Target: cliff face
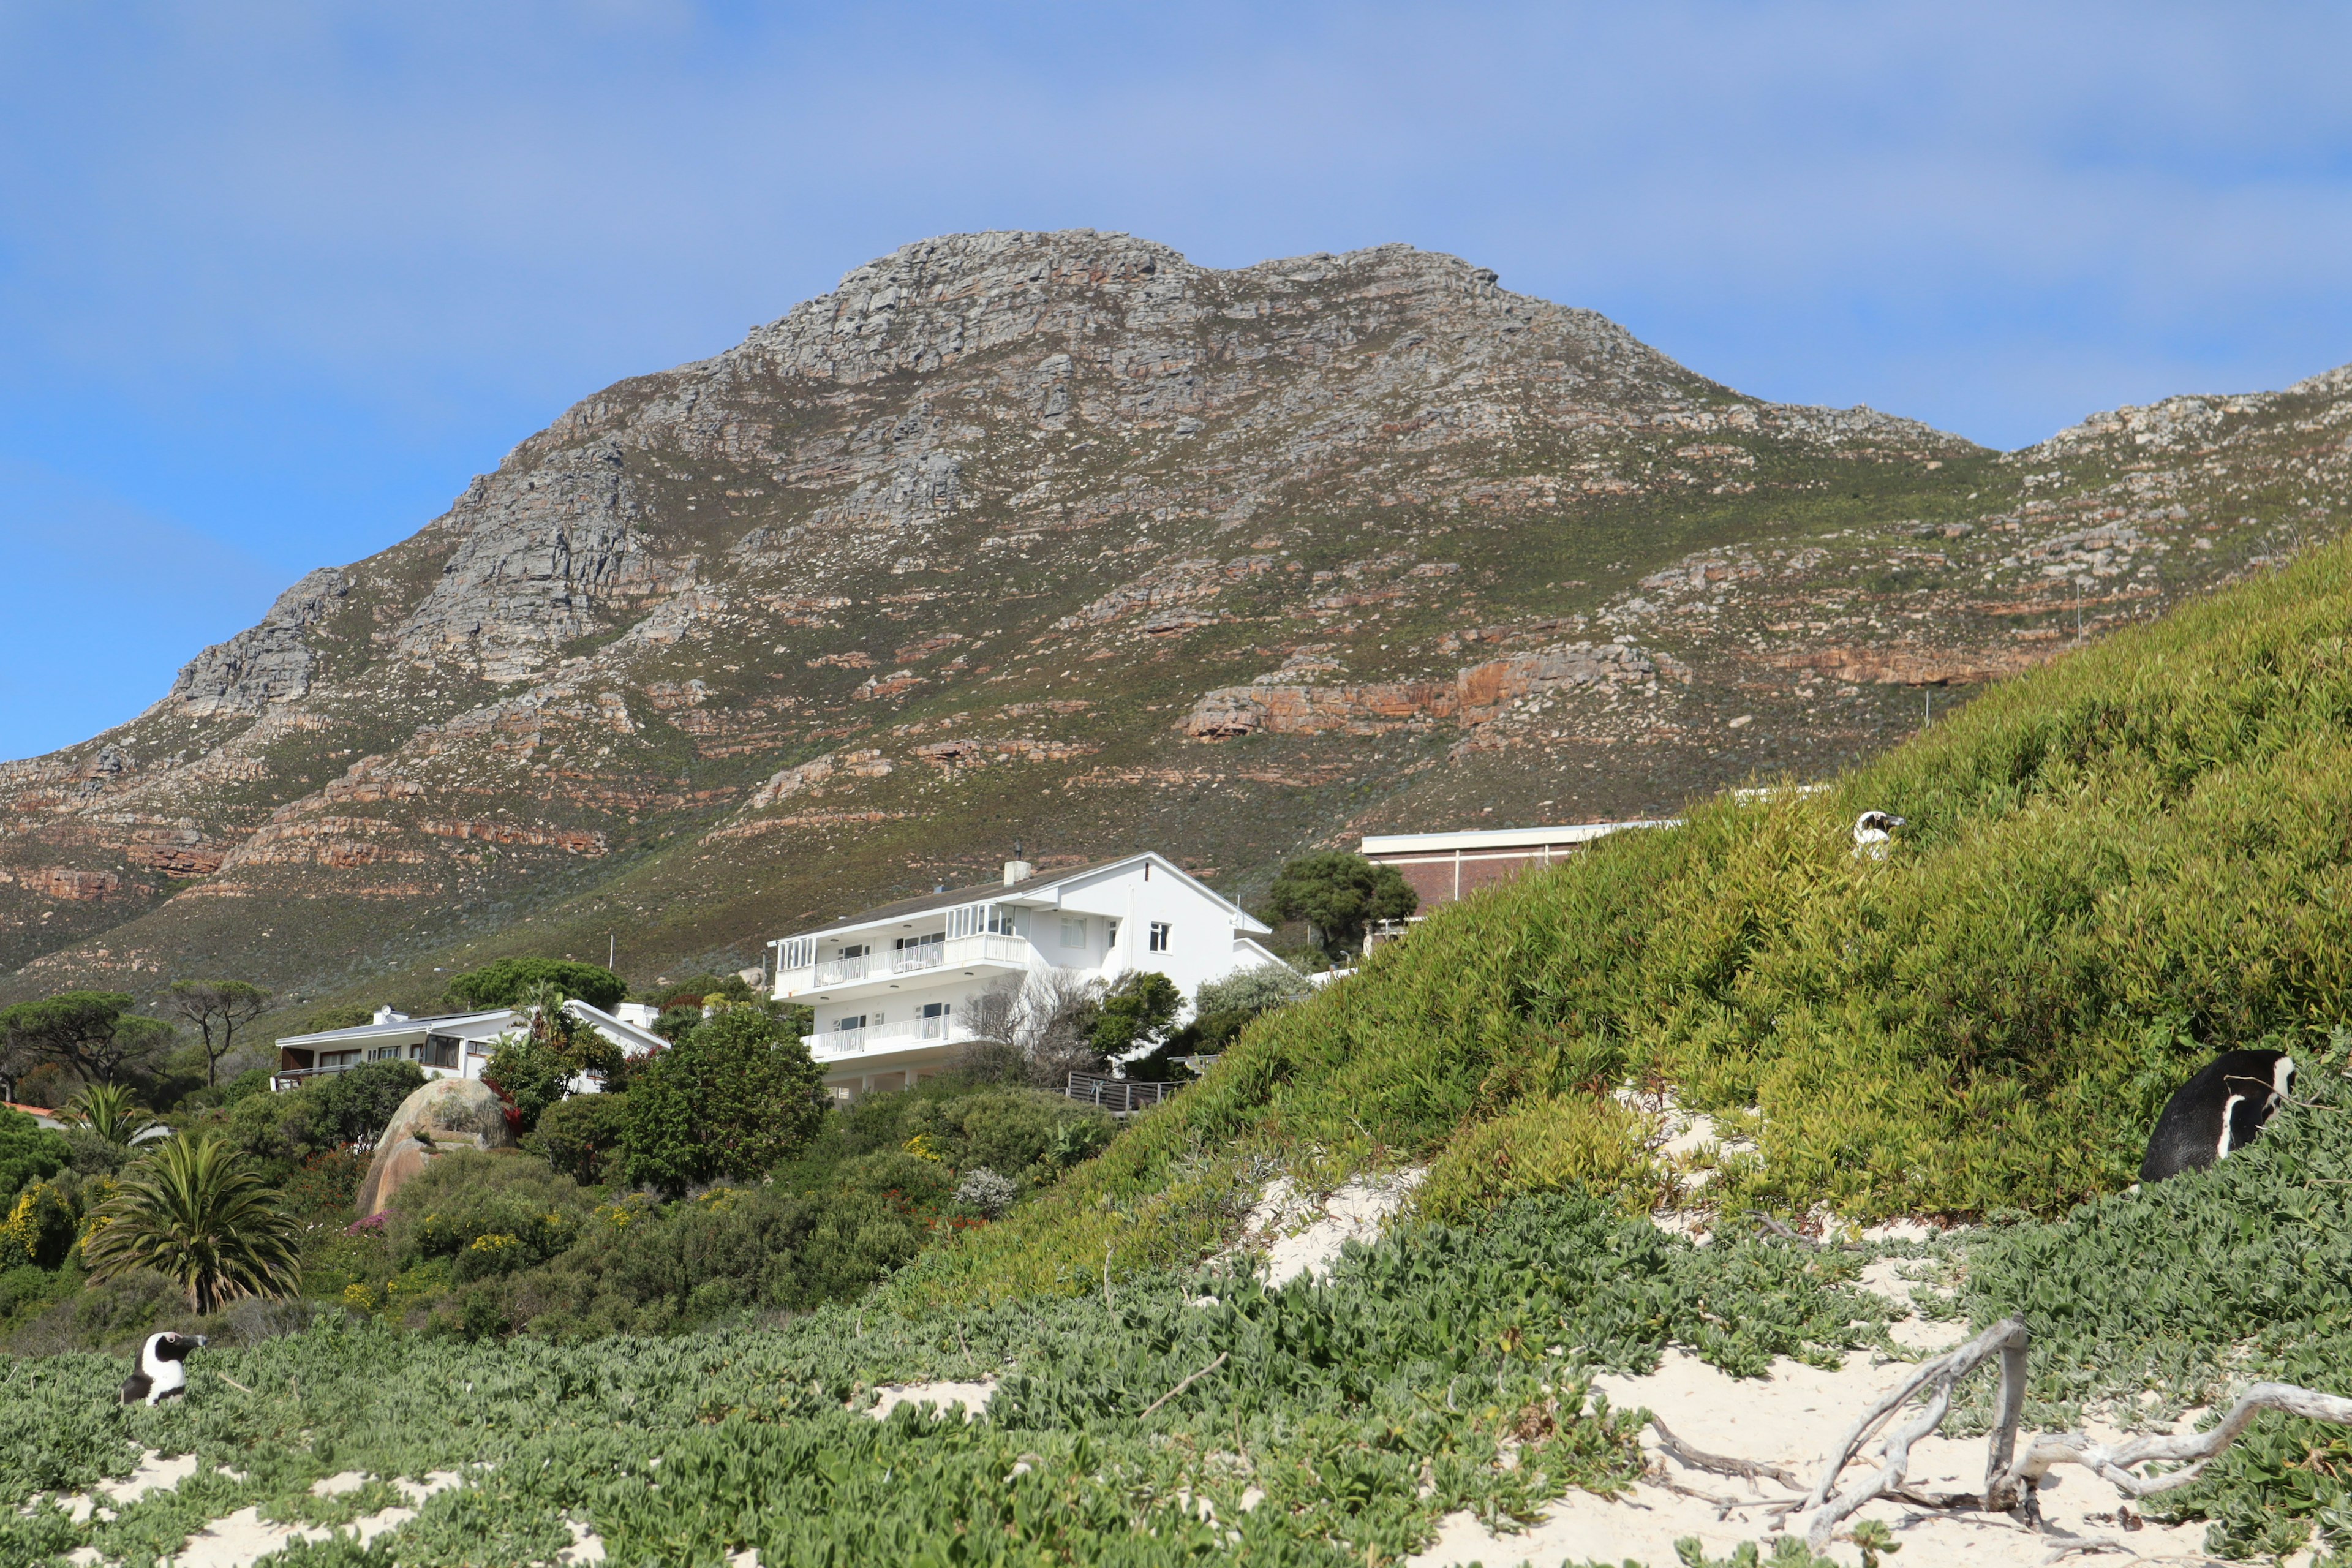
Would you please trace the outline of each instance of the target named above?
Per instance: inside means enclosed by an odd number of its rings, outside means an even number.
[[[1654,812],[1754,772],[1818,773],[1916,726],[1924,685],[1962,686],[2011,671],[2266,560],[2334,523],[2352,409],[2345,372],[2277,394],[2123,410],[2006,458],[1893,416],[1759,403],[1680,368],[1599,316],[1505,291],[1492,272],[1402,246],[1211,271],[1145,240],[1087,232],[953,236],[881,258],[715,359],[606,388],[529,440],[409,541],[295,584],[256,627],[199,656],[146,715],[81,745],[0,772],[0,990],[101,983],[143,991],[183,973],[240,973],[297,994],[431,994],[433,969],[498,949],[603,954],[610,934],[633,973],[752,957],[791,925],[990,868],[1017,834],[1050,862],[1151,844],[1246,892],[1286,854],[1372,828],[1457,826]]]

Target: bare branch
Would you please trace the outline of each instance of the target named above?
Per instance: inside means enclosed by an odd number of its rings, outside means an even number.
[[[2341,1426],[2352,1426],[2352,1400],[2289,1384],[2265,1382],[2253,1384],[2242,1394],[2219,1424],[2204,1432],[2177,1436],[2142,1436],[2114,1445],[2095,1443],[2080,1433],[2038,1438],[2022,1458],[2007,1468],[1990,1491],[2000,1500],[2018,1492],[2026,1500],[2050,1469],[2060,1464],[2082,1464],[2131,1497],[2153,1496],[2190,1484],[2241,1434],[2257,1414],[2268,1409]],[[2180,1463],[2182,1468],[2148,1478],[2131,1473],[2134,1467],[2150,1462]]]
[[[1186,1377],[1141,1413],[1142,1417],[1148,1417],[1182,1393],[1196,1382],[1213,1372],[1228,1359],[1229,1352],[1221,1352],[1211,1363]]]
[[[1794,1472],[1782,1466],[1715,1455],[1690,1447],[1673,1433],[1654,1414],[1650,1422],[1658,1436],[1661,1450],[1688,1468],[1720,1475],[1752,1479],[1768,1478],[1793,1489],[1801,1489],[1803,1484]]]

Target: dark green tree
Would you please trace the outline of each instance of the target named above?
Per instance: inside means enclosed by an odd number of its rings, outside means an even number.
[[[572,1096],[548,1107],[539,1119],[535,1131],[524,1142],[524,1148],[547,1161],[554,1170],[586,1186],[604,1181],[623,1146],[628,1111],[627,1094],[591,1093]]]
[[[515,957],[499,960],[482,967],[456,975],[448,983],[447,994],[455,1005],[474,1010],[521,1005],[539,986],[552,985],[566,998],[576,998],[607,1012],[627,995],[627,984],[608,969],[589,963],[541,958]]]
[[[820,1071],[797,1037],[761,1008],[739,1007],[723,1011],[692,1029],[673,1047],[649,1058],[635,1069],[627,1093],[625,1147],[626,1180],[676,1193],[703,1182],[762,1175],[798,1150],[815,1131],[823,1116]]]
[[[0,1203],[13,1197],[19,1189],[33,1181],[53,1177],[68,1166],[71,1148],[64,1135],[40,1127],[34,1118],[0,1107]]]
[[[131,1013],[135,999],[123,993],[70,990],[40,1001],[21,1003],[0,1010],[0,1034],[11,1054],[26,1053],[63,1063],[89,1082],[110,1084],[124,1072],[155,1059],[173,1035],[171,1026]]]
[[[273,994],[261,987],[236,980],[186,981],[175,981],[169,988],[173,1006],[197,1028],[206,1060],[206,1087],[215,1086],[218,1063],[231,1052],[236,1030],[268,1010]]]
[[[1313,939],[1335,961],[1360,951],[1367,928],[1371,921],[1403,919],[1417,908],[1418,897],[1394,867],[1377,865],[1346,851],[1324,851],[1297,858],[1286,864],[1269,892],[1265,909],[1275,921],[1304,920]]]
[[[1102,995],[1091,1030],[1091,1039],[1097,1052],[1116,1058],[1163,1042],[1182,1004],[1182,994],[1166,974],[1155,972],[1134,972],[1124,975]]]

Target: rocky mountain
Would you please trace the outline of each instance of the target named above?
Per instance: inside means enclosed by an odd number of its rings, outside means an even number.
[[[618,956],[632,975],[756,962],[762,941],[810,920],[992,870],[1017,837],[1046,866],[1151,844],[1244,896],[1287,854],[1361,833],[1652,814],[1748,776],[1815,775],[1902,736],[1969,689],[2274,559],[2338,524],[2352,429],[2352,375],[2341,371],[2273,395],[2180,399],[2105,416],[2009,456],[1885,414],[1767,404],[1685,371],[1601,316],[1504,290],[1493,271],[1400,245],[1214,271],[1147,240],[1084,231],[957,236],[903,247],[711,359],[603,390],[522,444],[408,541],[295,584],[257,626],[199,656],[142,717],[74,748],[0,767],[0,994],[95,983],[148,993],[175,975],[236,973],[299,999],[430,999],[437,970],[509,950]]]

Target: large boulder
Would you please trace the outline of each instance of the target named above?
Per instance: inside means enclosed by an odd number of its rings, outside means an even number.
[[[369,1218],[383,1212],[395,1193],[437,1155],[459,1148],[484,1150],[511,1147],[517,1142],[502,1100],[491,1088],[477,1079],[448,1078],[430,1080],[402,1102],[378,1142],[374,1158],[356,1196],[359,1217]]]

